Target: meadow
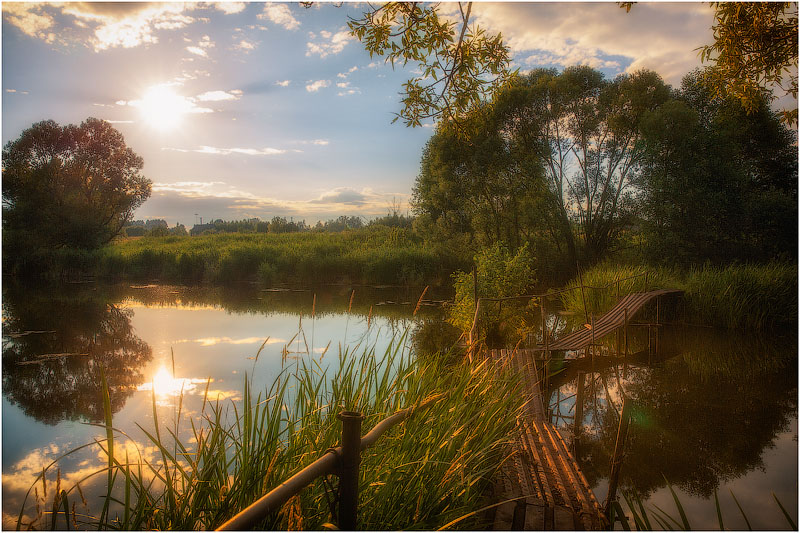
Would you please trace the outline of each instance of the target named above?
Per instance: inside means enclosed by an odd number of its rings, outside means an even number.
[[[271,284],[351,283],[408,285],[446,284],[452,271],[468,268],[470,258],[439,252],[434,246],[425,243],[409,229],[374,226],[365,228],[335,232],[261,233],[221,233],[197,236],[146,237],[120,240],[98,251],[88,252],[65,250],[53,260],[61,266],[62,275],[90,273],[103,279],[191,283],[225,284],[256,281]]]

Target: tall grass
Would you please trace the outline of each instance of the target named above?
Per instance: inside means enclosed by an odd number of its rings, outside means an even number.
[[[63,509],[53,505],[52,525],[58,524],[57,515],[70,508],[69,521],[83,528],[116,529],[213,529],[321,455],[339,442],[340,425],[335,415],[343,409],[363,412],[365,432],[391,413],[418,404],[433,394],[446,393],[437,403],[384,435],[375,446],[362,453],[359,489],[359,527],[363,529],[425,529],[439,527],[480,507],[492,476],[507,457],[509,440],[521,403],[517,378],[485,367],[473,368],[461,363],[447,365],[443,357],[414,358],[403,336],[378,355],[373,348],[354,353],[341,348],[333,365],[305,357],[289,363],[266,391],[253,392],[246,377],[242,403],[225,404],[204,400],[200,417],[181,417],[182,399],[172,428],[161,425],[153,398],[153,427],[140,426],[147,438],[145,443],[135,443],[139,457],[121,456],[119,449],[131,449],[127,435],[115,428],[108,414],[106,420],[107,438],[98,443],[109,464],[94,474],[108,479],[102,514],[76,513],[74,503],[81,488],[76,485],[62,492]],[[271,529],[323,529],[332,521],[329,503],[334,496],[336,482],[326,479],[315,482],[258,526]],[[458,524],[472,529],[482,525],[475,516]],[[189,435],[181,437],[179,423],[189,428]],[[146,456],[145,447],[156,447],[157,453]],[[29,527],[21,511],[19,527]],[[44,485],[44,474],[33,485]]]
[[[409,230],[378,226],[335,233],[237,234],[232,233],[197,236],[146,237],[118,242],[96,253],[93,266],[94,274],[109,278],[192,283],[197,282],[224,283],[259,280],[265,283],[300,283],[348,281],[359,283],[423,284],[447,280],[452,272],[468,263],[469,259],[439,254]]]
[[[645,291],[645,272],[647,272],[647,289],[670,288],[684,290],[686,320],[695,323],[726,328],[759,329],[797,325],[797,265],[790,263],[772,262],[764,265],[735,264],[724,267],[707,266],[683,271],[661,267],[634,266],[603,263],[582,274],[584,290],[580,290],[580,283],[577,278],[568,285],[577,289],[562,294],[562,301],[566,309],[580,315],[584,314],[584,297],[586,311],[597,315],[609,310],[617,300],[617,284],[620,297],[632,292]]]

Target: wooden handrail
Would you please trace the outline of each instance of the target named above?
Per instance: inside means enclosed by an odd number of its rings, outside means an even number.
[[[340,490],[342,481],[340,459],[353,452],[340,446],[328,450],[318,459],[285,481],[216,529],[218,531],[228,531],[249,529],[262,520],[270,513],[279,509],[291,498],[319,477],[327,475],[340,475]],[[440,393],[425,399],[418,404],[399,411],[378,423],[368,434],[358,440],[358,454],[374,444],[387,430],[412,416],[418,411],[430,407],[446,394]],[[347,444],[344,437],[347,430],[347,421],[358,417],[360,429],[360,413],[343,412],[339,418],[343,421],[343,444]],[[342,516],[344,510],[340,507],[340,522],[348,522],[347,526],[355,529],[355,510],[352,508],[352,516]],[[356,464],[356,481],[357,479],[357,462]],[[353,489],[351,485],[347,490]]]

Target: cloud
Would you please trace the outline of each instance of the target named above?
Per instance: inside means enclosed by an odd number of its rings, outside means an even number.
[[[669,84],[678,85],[684,74],[701,65],[696,48],[712,41],[713,9],[707,5],[688,3],[643,3],[639,2],[628,13],[615,4],[605,3],[518,3],[476,3],[473,8],[477,23],[494,33],[501,32],[515,59],[531,66],[554,64],[562,66],[580,64],[609,69],[613,73],[630,72],[643,68],[655,69]]]
[[[212,346],[220,344],[242,345],[247,344],[260,344],[265,343],[265,339],[262,337],[250,337],[233,339],[229,337],[205,337],[207,338],[188,339],[184,339],[173,341],[174,344],[185,343],[196,343],[201,345],[199,346]],[[287,342],[283,339],[274,338],[268,338],[265,344],[281,344]]]
[[[341,30],[334,34],[327,31],[321,31],[320,36],[323,40],[316,42],[311,42],[318,37],[312,32],[308,33],[311,40],[306,44],[307,50],[305,55],[309,57],[316,54],[323,58],[329,55],[334,55],[340,53],[348,43],[354,40],[348,30]]]
[[[359,192],[351,188],[345,187],[340,187],[324,193],[316,200],[313,202],[318,203],[339,203],[359,206],[364,204],[368,199],[368,195],[364,192]]]
[[[288,30],[292,30],[296,29],[300,26],[300,22],[294,18],[288,5],[287,4],[271,3],[267,3],[262,13],[258,15],[258,19],[267,19],[283,27]]]
[[[52,16],[45,11],[45,6],[25,3],[7,2],[2,5],[3,18],[11,24],[16,27],[26,35],[43,40],[46,42],[51,43],[55,41],[55,34],[51,31],[55,22]]]
[[[242,11],[246,8],[246,4],[243,2],[217,2],[213,4],[213,7],[221,11],[226,14],[234,14],[238,13]]]
[[[203,49],[195,46],[188,46],[190,47],[186,47],[186,50],[193,54],[203,57],[208,57],[208,56],[207,52]]]
[[[93,48],[98,51],[116,47],[130,48],[145,44],[157,43],[158,39],[154,32],[161,30],[171,30],[180,29],[196,21],[183,11],[193,9],[194,4],[178,4],[156,3],[151,4],[133,3],[104,3],[82,2],[80,3],[66,3],[60,6],[64,14],[71,15],[88,27],[94,27],[94,36],[91,40]]]
[[[192,195],[193,194],[206,194],[213,188],[218,185],[225,185],[225,182],[208,182],[186,181],[180,181],[182,182],[166,183],[152,183],[152,190],[155,192],[175,192]]]
[[[242,97],[243,91],[236,89],[227,92],[221,90],[209,91],[201,94],[196,97],[198,101],[222,101],[237,100]]]
[[[230,148],[223,148],[201,145],[200,147],[193,149],[171,148],[172,147],[161,148],[165,151],[172,151],[184,153],[195,153],[215,155],[230,155],[235,154],[255,156],[268,155],[277,155],[286,153],[288,150],[267,147],[258,149],[252,148],[242,148],[238,147]]]
[[[290,80],[284,80],[280,81],[276,81],[275,84],[275,85],[283,87],[288,87],[290,83]]]
[[[242,39],[241,41],[233,46],[234,49],[243,51],[246,53],[256,49],[257,43],[252,42]]]
[[[348,75],[358,70],[358,66],[353,66],[345,73],[339,73],[338,72],[337,77],[344,79],[345,79],[349,76]]]
[[[306,85],[306,90],[309,92],[316,92],[320,90],[318,89],[325,88],[331,85],[329,80],[318,80],[313,82],[309,81]]]

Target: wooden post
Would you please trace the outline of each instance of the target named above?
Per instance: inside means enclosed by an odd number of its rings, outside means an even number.
[[[604,510],[607,517],[609,517],[612,504],[616,499],[616,494],[622,461],[622,457],[623,453],[629,425],[630,417],[629,411],[630,407],[630,402],[627,398],[623,397],[623,404],[614,452],[612,458],[608,492]]]
[[[627,306],[624,310],[624,323],[623,327],[624,333],[624,349],[623,372],[623,379],[626,379],[627,369],[628,345],[628,313]]]
[[[544,297],[542,297],[540,305],[542,320],[542,327],[543,341],[545,349],[544,382],[545,386],[545,390],[549,390],[549,362],[550,358],[549,343],[549,333],[546,322],[546,312],[544,306]]]
[[[574,430],[574,436],[573,440],[577,439],[582,430],[584,393],[584,372],[579,371],[577,375],[576,386],[577,390],[576,395]]]
[[[582,299],[584,308],[585,316],[585,323],[589,322],[587,305],[585,297],[584,285],[582,279],[582,275],[579,267],[576,261],[576,267],[578,270]]]
[[[342,449],[341,464],[339,476],[339,530],[352,531],[356,530],[357,524],[358,491],[361,436],[361,423],[363,418],[360,412],[344,411],[336,415],[342,422]]]

